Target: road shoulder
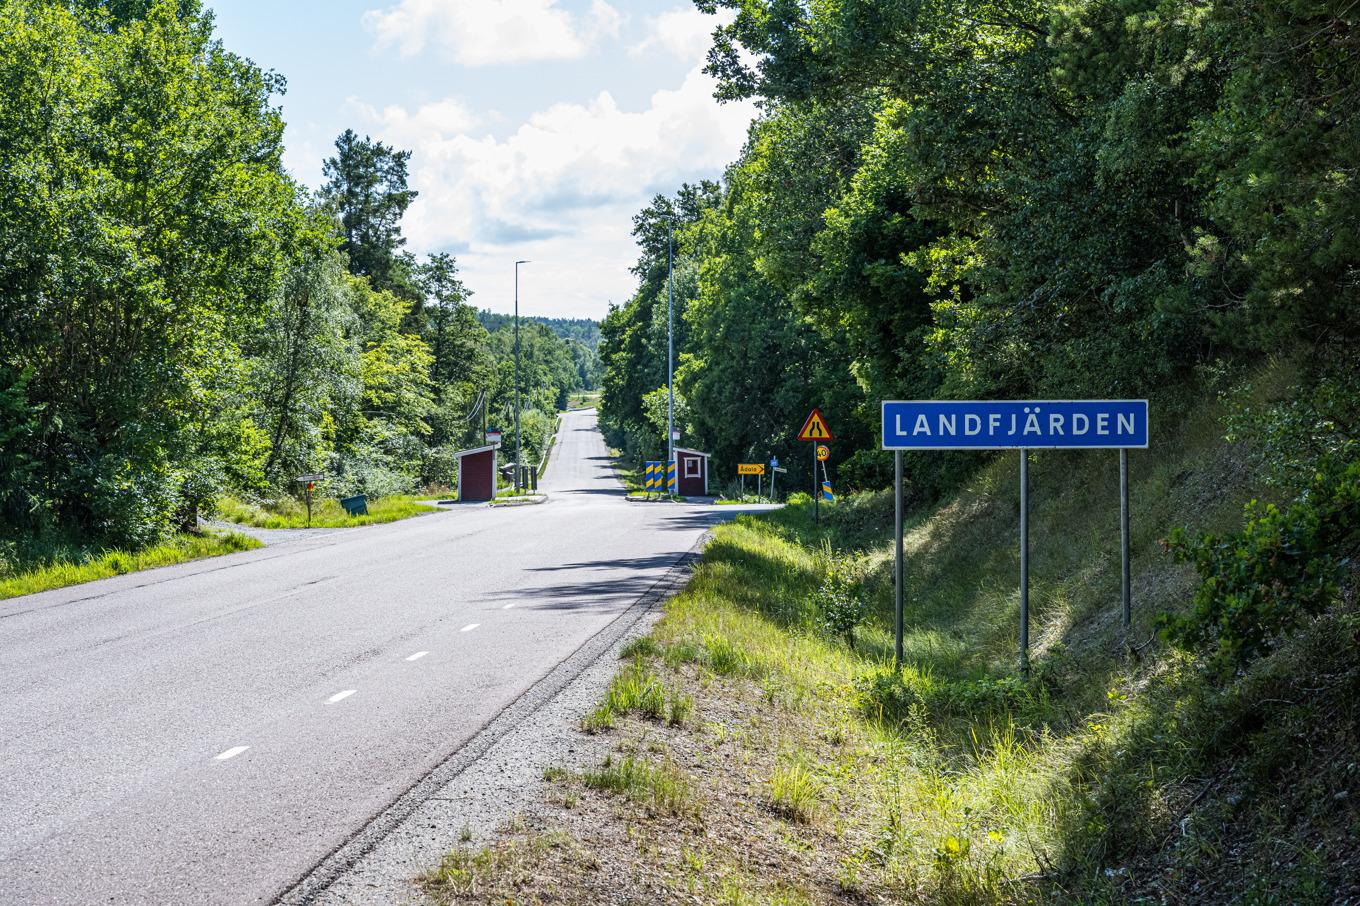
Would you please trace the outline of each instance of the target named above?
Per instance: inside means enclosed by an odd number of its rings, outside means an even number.
[[[280,906],[347,906],[351,904],[413,904],[426,902],[414,880],[435,865],[451,849],[466,842],[491,840],[505,823],[543,797],[544,771],[550,766],[575,763],[577,748],[584,752],[579,731],[580,719],[595,706],[618,670],[620,650],[631,641],[647,633],[660,616],[663,602],[684,587],[707,536],[680,562],[673,567],[629,609],[540,680],[485,726],[477,735],[277,899]]]

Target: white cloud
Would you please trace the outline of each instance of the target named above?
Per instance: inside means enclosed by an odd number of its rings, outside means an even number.
[[[402,224],[414,252],[452,249],[458,255],[477,304],[504,309],[506,262],[525,257],[534,259],[535,280],[550,288],[555,311],[601,315],[606,300],[623,301],[635,285],[628,269],[637,257],[631,234],[631,217],[657,192],[673,193],[682,182],[717,177],[739,152],[755,108],[746,104],[719,105],[712,97],[714,83],[696,66],[677,89],[656,91],[645,110],[623,110],[609,92],[602,92],[587,104],[557,103],[535,114],[505,138],[471,135],[462,124],[473,122],[470,111],[454,99],[413,109],[353,107],[369,118],[374,136],[412,150],[411,185],[421,193]]]
[[[736,15],[730,10],[723,9],[716,15],[705,14],[690,6],[667,11],[648,20],[647,35],[641,42],[630,48],[630,55],[636,57],[659,51],[667,53],[679,59],[691,60],[704,58],[712,42],[712,33],[718,25],[729,24]]]
[[[602,38],[617,35],[623,18],[606,0],[593,0],[588,13],[578,15],[560,7],[556,0],[401,0],[396,5],[367,11],[363,17],[364,26],[375,35],[380,47],[396,47],[405,56],[419,54],[432,44],[462,65],[475,66],[543,60],[580,59]]]

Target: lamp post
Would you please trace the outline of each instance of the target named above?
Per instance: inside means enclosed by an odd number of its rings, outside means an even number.
[[[515,264],[514,333],[515,363],[515,423],[516,445],[515,480],[515,489],[517,493],[522,490],[522,455],[520,423],[520,355],[519,322],[519,265],[530,263],[526,260],[517,260]]]
[[[674,425],[673,357],[673,237],[674,217],[668,219],[668,421],[667,434],[668,448],[667,471],[668,477],[671,464],[675,462],[674,447],[675,436]],[[678,492],[678,485],[675,489],[667,488],[670,493]]]

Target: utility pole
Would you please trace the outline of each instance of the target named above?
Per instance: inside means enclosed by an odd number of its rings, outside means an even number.
[[[515,360],[515,423],[516,445],[515,480],[514,485],[516,492],[521,491],[522,479],[522,455],[520,423],[520,350],[519,327],[519,265],[530,263],[526,260],[515,261],[514,334]]]
[[[667,474],[675,461],[674,446],[674,431],[673,346],[673,239],[674,220],[673,215],[668,221],[668,420],[667,437],[668,445]],[[668,493],[678,492],[678,488],[672,489],[667,487]]]

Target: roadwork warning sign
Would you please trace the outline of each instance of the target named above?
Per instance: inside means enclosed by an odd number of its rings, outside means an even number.
[[[798,436],[799,441],[829,441],[834,439],[824,418],[818,409],[814,409],[808,417]]]

